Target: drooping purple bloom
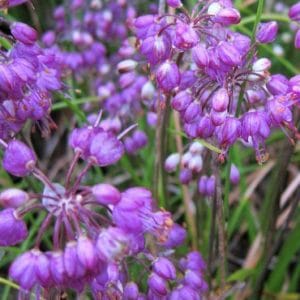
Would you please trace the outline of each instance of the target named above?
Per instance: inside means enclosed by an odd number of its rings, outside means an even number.
[[[14,22],[11,26],[11,32],[15,39],[27,45],[33,45],[37,40],[37,31],[31,27],[24,23],[18,22]]]
[[[277,22],[273,21],[265,23],[263,23],[259,24],[258,30],[256,34],[256,40],[260,43],[264,44],[273,42],[276,38],[278,30],[278,26]]]
[[[180,77],[180,72],[177,65],[175,63],[168,61],[166,61],[166,62],[159,66],[159,67],[156,72],[156,79],[159,86],[164,92],[168,93],[170,92],[179,85],[181,76]]]
[[[28,194],[24,191],[16,188],[10,188],[5,190],[0,193],[0,205],[7,208],[17,208],[22,205],[26,203],[29,199],[29,198]]]
[[[103,131],[95,135],[92,139],[90,147],[90,152],[93,162],[100,166],[107,166],[115,163],[120,160],[124,152],[124,146],[112,133]]]
[[[0,213],[0,246],[12,246],[17,244],[25,240],[28,234],[25,222],[17,216],[16,212],[13,208],[8,208],[3,210]]]
[[[28,175],[33,169],[36,163],[36,157],[32,149],[31,149],[26,145],[20,141],[16,140],[11,140],[8,144],[7,148],[5,149],[2,163],[3,163],[3,167],[6,171],[15,176],[22,177]]]
[[[98,184],[92,187],[92,193],[98,203],[106,205],[112,204],[114,205],[118,203],[121,199],[121,193],[118,191],[119,190],[112,185],[103,183],[102,184]]]

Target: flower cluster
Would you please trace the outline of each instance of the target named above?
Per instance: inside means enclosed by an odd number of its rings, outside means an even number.
[[[274,41],[277,35],[278,27],[276,22],[261,23],[258,27],[255,40],[253,44],[249,37],[232,30],[227,26],[238,24],[240,20],[240,14],[233,6],[231,1],[213,1],[206,3],[202,0],[196,5],[191,14],[186,10],[180,1],[168,1],[169,5],[177,10],[177,14],[154,15],[145,15],[137,18],[134,24],[140,52],[146,57],[158,87],[166,98],[170,98],[172,108],[179,112],[186,134],[191,138],[203,138],[216,145],[222,150],[220,160],[224,160],[231,145],[240,140],[247,146],[254,148],[258,162],[264,162],[268,157],[265,145],[266,140],[270,135],[272,128],[280,128],[293,137],[297,134],[293,121],[292,108],[299,103],[299,84],[298,75],[290,79],[280,74],[270,75],[271,63],[270,59],[257,57],[256,49],[258,44],[270,43]],[[298,10],[296,5],[292,11]],[[161,101],[165,101],[162,96]]]
[[[41,129],[42,133],[47,134],[50,126],[55,126],[49,115],[52,101],[51,96],[52,92],[62,89],[60,65],[58,58],[52,51],[44,50],[36,43],[37,39],[37,33],[33,28],[23,23],[15,22],[10,25],[10,29],[13,40],[13,44],[9,50],[5,51],[1,51],[0,72],[0,138],[5,139],[10,138],[22,128],[26,121],[30,119],[36,122],[37,126]]]
[[[44,184],[43,194],[27,193],[18,189],[9,189],[0,193],[0,203],[4,208],[0,213],[0,246],[11,246],[21,242],[27,237],[27,230],[23,218],[27,213],[37,209],[46,211],[47,213],[37,235],[34,248],[20,255],[12,264],[9,271],[10,277],[20,285],[22,296],[34,291],[37,295],[47,298],[54,291],[71,289],[80,294],[86,286],[90,288],[94,298],[135,299],[193,299],[199,299],[208,287],[203,277],[205,264],[199,252],[191,252],[176,264],[172,259],[172,250],[184,242],[186,233],[182,227],[172,221],[170,212],[158,209],[150,191],[140,187],[129,188],[122,192],[110,183],[100,183],[92,186],[84,185],[84,178],[91,166],[107,166],[115,164],[123,155],[125,147],[119,137],[99,126],[100,117],[94,125],[73,129],[69,141],[70,146],[74,151],[74,157],[68,171],[64,185],[52,181],[37,167],[37,157],[32,149],[19,140],[0,141],[4,148],[3,167],[10,174],[21,177],[33,175]],[[141,260],[148,271],[139,278],[133,278],[127,271],[129,264],[141,265]],[[44,233],[49,230],[53,226],[53,249],[46,252],[42,251]],[[74,175],[75,166],[80,157],[86,164],[76,177]],[[148,281],[148,290],[141,290],[141,281]],[[73,175],[77,179],[71,185]],[[150,251],[155,246],[156,252]]]
[[[118,133],[136,121],[136,116],[143,115],[143,106],[151,106],[152,98],[148,101],[150,91],[147,85],[147,77],[142,74],[135,59],[136,53],[133,39],[129,38],[129,31],[136,16],[136,8],[126,1],[65,1],[64,5],[59,6],[54,10],[53,17],[55,21],[55,29],[45,33],[42,39],[45,46],[50,48],[60,56],[65,68],[75,80],[79,88],[88,89],[91,95],[95,95],[97,103],[96,110],[102,109],[104,115],[101,126],[114,132]],[[147,137],[142,131],[136,131],[125,143],[126,152],[133,155],[147,144]],[[94,112],[95,107],[89,103],[84,107],[92,123],[97,116]],[[150,122],[155,123],[155,117],[152,113]],[[112,48],[112,41],[117,41]]]

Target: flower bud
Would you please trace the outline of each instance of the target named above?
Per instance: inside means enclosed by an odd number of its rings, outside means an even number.
[[[202,170],[203,165],[203,161],[201,156],[200,155],[196,155],[194,156],[193,156],[189,163],[188,168],[192,171],[198,173]]]
[[[139,296],[139,290],[137,284],[133,282],[127,282],[124,288],[124,293],[123,295],[125,300],[137,300]]]
[[[31,250],[22,254],[14,260],[14,261],[10,267],[9,272],[9,276],[21,286],[21,288],[25,290],[25,291],[29,291],[37,282],[36,269],[35,271],[36,263],[36,257]]]
[[[117,68],[118,72],[121,73],[125,73],[133,71],[136,67],[137,66],[137,62],[131,59],[126,59],[128,60],[124,60],[118,63]]]
[[[159,296],[166,296],[168,292],[167,287],[166,281],[158,275],[155,273],[151,273],[148,279],[148,286],[150,290],[154,292],[154,294],[158,295]]]
[[[93,162],[100,166],[105,166],[113,164],[120,160],[124,153],[124,146],[112,133],[103,131],[97,134],[93,137],[91,142],[90,149],[91,158]]]
[[[295,37],[294,45],[296,49],[300,49],[300,29],[298,30],[297,31]]]
[[[188,169],[183,169],[180,171],[179,178],[179,179],[182,184],[188,184],[192,179],[192,171]]]
[[[168,61],[164,63],[163,63],[158,69],[156,73],[156,78],[158,85],[164,92],[168,93],[170,92],[179,85],[181,76],[177,65],[174,63]]]
[[[182,157],[182,161],[181,159],[183,167],[187,167],[189,164],[189,163],[193,156],[191,152],[189,151],[185,153],[184,154]]]
[[[121,194],[117,188],[116,188],[112,185],[104,183],[100,184],[98,184],[92,187],[92,193],[98,203],[106,205],[113,204],[111,205],[116,205],[121,199]]]
[[[67,278],[66,273],[66,269],[65,269],[63,252],[61,251],[55,251],[57,252],[52,252],[49,259],[50,261],[50,270],[51,276],[53,280],[56,285],[60,285],[64,284]]]
[[[241,55],[237,49],[231,44],[229,42],[221,41],[218,46],[217,49],[217,54],[219,59],[225,64],[229,66],[236,66],[240,64],[241,62]]]
[[[223,124],[225,122],[227,114],[228,114],[227,110],[219,112],[217,112],[213,110],[211,112],[211,116],[212,122],[215,126],[219,126]]]
[[[3,162],[3,167],[6,171],[15,176],[22,177],[28,175],[33,169],[36,163],[36,157],[33,151],[25,144],[20,141],[16,140],[11,140],[8,144],[7,148],[5,149],[2,164]]]
[[[165,161],[164,167],[167,172],[172,172],[176,171],[176,169],[180,161],[180,154],[178,153],[174,153],[170,155],[169,155]]]
[[[227,91],[225,88],[221,88],[215,92],[212,98],[212,107],[214,111],[218,112],[222,112],[226,110],[228,106],[229,102],[229,96]]]
[[[178,93],[177,93],[175,97],[172,100],[171,105],[173,109],[180,112],[186,110],[188,106],[192,103],[193,99],[193,98],[190,92],[186,91],[182,91]]]
[[[231,165],[230,176],[230,180],[232,184],[237,185],[239,183],[240,177],[240,173],[238,169],[235,164],[233,164]]]
[[[13,208],[17,208],[25,203],[29,200],[29,197],[27,193],[22,190],[15,188],[9,188],[11,189],[7,189],[0,193],[0,205],[4,206],[2,207]]]
[[[249,103],[254,104],[261,102],[263,103],[266,99],[266,93],[262,90],[251,90],[247,89],[245,93],[246,98]]]
[[[198,102],[194,101],[195,102],[190,103],[186,109],[184,113],[184,119],[186,123],[192,123],[197,117],[200,113],[201,111],[200,104]]]
[[[206,185],[206,195],[210,197],[214,195],[215,191],[216,184],[216,180],[214,175],[210,176],[207,180]]]
[[[176,25],[175,35],[174,44],[175,47],[181,50],[188,50],[196,46],[199,41],[199,37],[197,33],[190,24],[187,24],[182,22],[178,22]]]
[[[197,132],[198,136],[202,138],[206,138],[211,137],[215,129],[215,127],[210,117],[206,115],[202,117],[199,122],[197,128]]]
[[[264,44],[273,42],[276,38],[278,30],[278,26],[277,22],[273,21],[265,23],[261,23],[259,27],[256,35],[256,39],[259,43]]]
[[[153,265],[153,269],[155,273],[164,279],[169,280],[174,280],[176,277],[176,270],[172,262],[166,258],[164,257],[160,257],[154,261]]]
[[[147,81],[143,86],[141,92],[141,96],[143,99],[152,100],[155,94],[155,88],[152,82],[151,81]]]
[[[189,148],[189,152],[190,152],[195,155],[197,154],[199,155],[203,152],[204,148],[204,146],[202,145],[203,144],[197,141],[196,141],[192,143]]]
[[[240,21],[241,17],[239,11],[233,8],[223,8],[218,11],[214,18],[214,21],[226,26],[229,25],[238,24]]]
[[[24,23],[18,22],[14,22],[11,27],[11,32],[14,38],[19,41],[27,45],[32,45],[37,41],[38,35],[36,30]]]
[[[200,291],[206,285],[201,273],[197,271],[191,270],[187,270],[184,278],[186,284],[195,290]]]
[[[284,75],[280,74],[274,74],[276,75],[272,75],[266,85],[269,92],[273,95],[284,95],[288,92],[289,86],[289,81]]]
[[[198,44],[200,45],[198,45],[192,49],[192,56],[193,60],[199,68],[201,68],[206,67],[209,63],[209,56],[207,50],[204,45]]]
[[[296,21],[300,21],[300,2],[298,2],[290,7],[289,12],[288,14],[290,19]]]
[[[16,211],[11,208],[7,208],[9,209],[5,209],[0,212],[0,246],[3,247],[9,246],[13,246],[25,240],[28,234],[27,230],[26,225],[23,220],[18,218],[16,215]]]
[[[96,248],[92,241],[88,237],[84,236],[80,236],[78,239],[77,244],[77,253],[78,259],[81,264],[86,270],[91,271],[95,271],[97,267],[98,259],[96,251]]]
[[[207,178],[208,180],[207,176],[201,176],[199,180],[198,181],[198,189],[199,193],[203,195],[207,195]]]
[[[261,58],[257,60],[253,63],[252,69],[254,72],[258,72],[267,71],[271,66],[271,61],[269,59],[265,58]]]
[[[179,0],[167,0],[167,5],[173,8],[179,8],[183,6],[182,2]]]

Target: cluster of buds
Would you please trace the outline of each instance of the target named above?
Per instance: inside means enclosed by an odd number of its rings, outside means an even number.
[[[181,157],[179,153],[174,153],[170,155],[166,158],[165,165],[165,170],[168,172],[175,172],[177,168],[180,164],[181,167],[179,177],[179,179],[182,184],[186,184],[190,183],[193,178],[199,174],[202,170],[203,164],[203,160],[202,156],[204,149],[201,143],[196,141],[191,144],[189,148]]]
[[[27,120],[33,120],[45,136],[54,124],[49,115],[52,101],[51,96],[52,92],[62,89],[60,61],[54,52],[42,49],[37,43],[37,31],[24,23],[15,22],[7,25],[11,35],[6,35],[5,37],[8,44],[7,49],[1,49],[0,69],[0,138],[4,139],[8,139],[15,135],[24,125]]]
[[[147,77],[143,75],[136,60],[136,50],[134,46],[134,39],[129,37],[129,31],[136,16],[136,8],[128,1],[86,1],[68,0],[54,10],[53,17],[56,21],[54,30],[47,31],[43,36],[42,40],[45,46],[56,52],[63,62],[65,68],[73,77],[77,84],[78,90],[87,88],[90,94],[95,96],[98,101],[96,110],[102,109],[104,115],[101,126],[118,134],[125,128],[136,121],[136,117],[144,113],[143,108],[152,106],[154,91],[150,91],[151,97],[147,85]],[[130,154],[134,154],[147,145],[147,137],[143,132],[138,131],[125,141],[126,151]],[[83,107],[89,115],[89,120],[97,117],[94,112],[95,108],[90,102]],[[151,112],[149,123],[154,126],[156,117],[154,112]],[[115,47],[110,46],[114,40]],[[68,14],[69,9],[72,13]]]
[[[252,45],[250,38],[227,27],[231,25],[238,24],[240,20],[240,14],[233,6],[232,1],[216,1],[206,2],[200,1],[190,14],[180,1],[168,1],[169,6],[176,9],[175,14],[155,15],[145,15],[137,18],[134,24],[140,52],[145,56],[157,85],[163,95],[159,100],[166,103],[165,99],[169,98],[173,109],[179,112],[186,134],[191,138],[201,138],[207,140],[221,149],[220,160],[224,160],[231,145],[240,139],[246,146],[254,148],[258,162],[263,163],[268,157],[265,142],[271,133],[271,129],[280,127],[292,139],[298,135],[293,122],[292,110],[294,106],[299,104],[298,82],[298,76],[289,79],[280,74],[270,75],[271,60],[257,57],[256,52],[257,45],[274,42],[279,27],[276,22],[261,23],[258,27],[255,40]],[[297,12],[297,4],[292,10]],[[293,13],[296,19],[297,14]]]

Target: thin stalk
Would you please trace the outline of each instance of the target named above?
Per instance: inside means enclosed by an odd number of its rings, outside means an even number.
[[[256,33],[259,22],[260,22],[263,11],[264,5],[264,0],[258,0],[257,12],[256,13],[254,24],[252,32],[252,37],[251,35],[252,44],[255,41]]]
[[[220,264],[221,286],[221,291],[224,291],[226,287],[227,261],[226,260],[227,254],[227,247],[226,240],[225,225],[223,208],[222,195],[222,187],[220,174],[219,167],[217,163],[217,156],[214,152],[213,156],[212,171],[215,176],[216,180],[215,194],[216,202],[216,208],[218,231],[219,248]]]
[[[192,209],[193,205],[191,197],[189,193],[189,191],[186,185],[182,185],[183,198],[185,211],[185,218],[188,225],[188,229],[191,237],[193,249],[197,249],[197,230],[195,217],[194,213]],[[182,157],[183,153],[183,148],[184,150],[182,139],[180,135],[176,135],[175,134],[177,151]],[[173,114],[175,127],[177,132],[181,132],[182,131],[180,123],[180,121],[178,113],[174,111],[174,116]]]

